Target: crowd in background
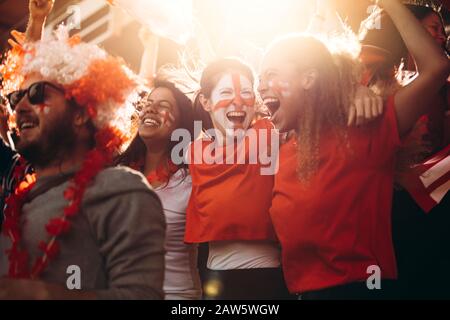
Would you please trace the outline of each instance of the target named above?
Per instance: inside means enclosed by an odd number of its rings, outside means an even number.
[[[344,27],[329,31],[332,14],[319,5],[307,33],[285,35],[270,42],[257,73],[247,61],[232,57],[218,58],[202,67],[197,80],[187,66],[156,70],[157,36],[144,29],[139,36],[144,46],[140,76],[133,73],[122,59],[114,57],[96,45],[83,42],[62,27],[49,37],[41,35],[54,0],[30,0],[30,18],[26,33],[12,32],[11,49],[1,64],[3,101],[0,111],[0,200],[2,231],[0,243],[0,287],[0,299],[299,299],[303,300],[360,299],[449,298],[450,240],[450,125],[448,79],[450,68],[446,47],[447,39],[441,14],[430,7],[406,5],[397,0],[379,0],[380,9],[363,21],[359,37]],[[78,290],[67,290],[67,268],[74,265],[82,271]],[[254,154],[276,155],[277,171],[263,175],[266,164]],[[176,139],[181,131],[190,138],[181,145]],[[357,44],[357,54],[349,49],[349,40]],[[381,18],[382,29],[370,27]],[[202,130],[196,130],[194,121],[200,121]],[[181,151],[184,161],[175,161]]]

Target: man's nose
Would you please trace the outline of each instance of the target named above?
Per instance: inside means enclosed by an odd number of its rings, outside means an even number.
[[[28,99],[27,95],[24,95],[17,105],[15,106],[14,111],[17,113],[27,113],[32,111],[33,109],[32,105],[31,104]]]

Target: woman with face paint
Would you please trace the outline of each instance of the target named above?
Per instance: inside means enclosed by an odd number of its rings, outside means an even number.
[[[188,205],[185,241],[189,243],[208,243],[209,247],[206,279],[203,284],[205,299],[280,299],[289,298],[280,267],[280,251],[270,220],[269,213],[273,184],[273,175],[263,175],[259,154],[265,147],[258,146],[260,140],[262,145],[267,146],[273,126],[266,118],[253,123],[255,108],[254,79],[252,69],[237,59],[222,59],[210,64],[204,69],[200,83],[201,88],[195,102],[196,118],[201,120],[204,129],[209,129],[200,140],[195,141],[190,148],[191,159],[199,151],[202,159],[194,159],[189,165],[193,184],[192,194]],[[247,137],[240,139],[232,136],[238,131],[246,133],[254,130],[257,140],[252,140]],[[219,160],[226,154],[226,160],[236,160],[237,150],[245,150],[245,162]],[[206,162],[206,150],[213,146],[215,150],[210,154],[218,161]],[[252,163],[248,160],[254,155],[258,161]],[[230,150],[229,144],[236,141],[236,146],[232,145]]]
[[[193,113],[191,101],[178,89],[170,82],[154,79],[154,89],[138,103],[137,110],[139,114],[138,125],[138,133],[128,148],[117,160],[118,164],[129,166],[143,173],[160,198],[162,203],[166,219],[166,251],[165,260],[166,264],[164,284],[163,288],[166,300],[188,300],[201,298],[201,288],[199,275],[197,267],[197,245],[186,245],[183,241],[186,215],[186,209],[192,186],[187,166],[183,165],[177,166],[171,161],[171,152],[176,143],[171,141],[171,134],[177,129],[187,130],[193,137]]]
[[[385,105],[386,111],[381,118],[364,127],[350,128],[346,126],[349,93],[339,80],[339,73],[330,53],[323,43],[311,36],[297,35],[284,38],[274,43],[269,49],[263,62],[260,90],[262,96],[270,92],[280,105],[271,118],[275,125],[282,132],[295,130],[295,136],[280,149],[280,169],[275,178],[273,198],[270,212],[277,235],[282,247],[282,264],[286,281],[291,293],[300,294],[302,299],[366,299],[386,296],[386,283],[379,280],[396,279],[397,271],[391,235],[391,208],[395,155],[400,143],[399,136],[405,135],[421,115],[425,112],[428,101],[436,95],[448,76],[449,63],[442,51],[409,11],[397,0],[378,1],[390,15],[417,63],[420,74],[410,85],[400,90],[386,100]]]

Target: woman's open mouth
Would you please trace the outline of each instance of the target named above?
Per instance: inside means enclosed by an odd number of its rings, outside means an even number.
[[[279,108],[280,107],[280,103],[279,99],[271,97],[269,98],[265,98],[263,101],[264,105],[268,108],[271,115],[272,116],[274,115]]]
[[[145,126],[154,127],[160,127],[161,125],[161,121],[157,119],[151,118],[145,118],[142,122]]]
[[[233,112],[228,112],[227,115],[226,115],[229,121],[235,124],[243,124],[247,116],[247,113],[244,111],[231,111]]]

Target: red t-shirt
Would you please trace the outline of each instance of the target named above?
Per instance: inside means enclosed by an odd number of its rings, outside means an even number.
[[[251,164],[247,161],[243,164],[208,164],[204,163],[198,164],[192,163],[195,152],[193,148],[199,148],[209,146],[212,141],[196,140],[190,147],[190,153],[191,163],[189,167],[192,179],[192,191],[187,210],[185,241],[189,243],[198,243],[214,241],[235,240],[274,240],[275,236],[269,213],[271,203],[274,175],[261,175],[261,163]],[[274,128],[268,120],[264,119],[256,122],[253,128],[258,132],[262,129],[269,130],[268,137],[270,137],[270,130]],[[245,143],[245,152],[247,160],[249,155],[249,144]]]
[[[388,100],[385,113],[381,118],[364,127],[348,129],[349,149],[332,132],[320,141],[319,167],[313,178],[305,185],[298,180],[296,172],[297,164],[297,151],[294,138],[280,148],[280,169],[275,178],[273,203],[270,212],[277,235],[282,247],[282,263],[286,281],[289,289],[293,293],[302,293],[355,282],[366,281],[371,274],[367,274],[367,268],[372,265],[380,266],[382,279],[393,279],[397,277],[396,263],[391,234],[391,209],[395,152],[400,143],[394,106],[393,97]]]

